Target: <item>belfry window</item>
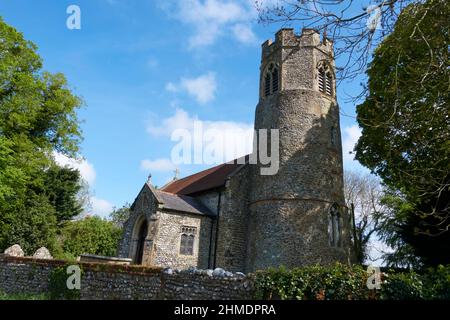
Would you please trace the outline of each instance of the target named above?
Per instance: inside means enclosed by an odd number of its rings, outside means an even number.
[[[264,96],[268,96],[276,92],[278,92],[279,88],[279,72],[277,67],[272,63],[268,67],[264,77]]]
[[[318,72],[318,76],[319,90],[320,92],[324,92],[325,84],[325,73],[323,69],[319,69]]]
[[[279,84],[278,77],[278,69],[276,68],[274,68],[272,72],[272,91],[273,93],[278,91]]]
[[[332,76],[330,72],[327,72],[326,75],[326,89],[325,87],[326,94],[331,95],[332,95],[332,92],[333,80]]]
[[[269,96],[271,92],[270,88],[271,84],[271,76],[268,72],[265,77],[265,83],[264,92],[265,96]]]
[[[334,247],[338,247],[342,244],[340,244],[341,240],[341,217],[339,209],[337,204],[333,204],[331,208],[330,207],[329,218],[329,225],[328,229],[329,233],[330,245]]]
[[[182,227],[181,229],[180,250],[180,254],[183,255],[193,255],[194,253],[194,245],[196,233],[196,228],[194,227]]]
[[[334,80],[332,71],[329,65],[322,61],[319,63],[318,70],[318,83],[319,91],[328,95],[333,96],[333,87],[334,89],[333,80]]]

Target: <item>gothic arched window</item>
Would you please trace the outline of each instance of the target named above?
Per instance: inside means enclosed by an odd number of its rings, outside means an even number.
[[[330,209],[329,216],[329,226],[328,228],[330,241],[330,245],[336,247],[340,246],[341,238],[341,234],[342,230],[341,225],[341,217],[338,205],[337,204],[333,204]]]
[[[334,79],[332,70],[328,63],[324,62],[326,61],[321,61],[318,65],[318,81],[319,91],[328,95],[333,96],[334,92],[333,91],[334,85],[333,83]]]
[[[195,239],[196,229],[195,227],[182,227],[181,233],[180,248],[180,254],[183,255],[193,255],[194,251],[194,243]]]
[[[267,69],[265,73],[264,80],[264,96],[268,96],[278,91],[279,89],[279,72],[277,67],[272,63],[271,63]]]
[[[265,77],[264,91],[264,95],[267,96],[269,96],[271,91],[270,92],[271,88],[270,89],[271,85],[271,77],[270,73],[267,73]]]
[[[272,93],[277,92],[279,87],[279,80],[278,73],[278,69],[274,67],[272,71]]]

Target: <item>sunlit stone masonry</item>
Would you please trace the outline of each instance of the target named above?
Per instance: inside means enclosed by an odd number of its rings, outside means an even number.
[[[155,188],[150,181],[144,184],[131,208],[131,215],[125,226],[125,230],[119,251],[121,257],[131,258],[134,264],[138,264],[177,268],[197,267],[204,269],[214,269],[218,267],[236,272],[248,272],[282,265],[292,267],[312,264],[351,263],[352,259],[348,211],[344,204],[342,151],[338,104],[336,98],[333,43],[312,29],[303,29],[301,35],[295,34],[294,29],[282,29],[276,33],[275,41],[268,40],[262,44],[259,96],[255,117],[255,129],[279,129],[279,170],[273,175],[263,175],[261,169],[267,166],[259,161],[255,164],[246,157],[238,161],[220,165],[181,179],[176,179],[159,189]],[[259,154],[258,147],[252,154]]]

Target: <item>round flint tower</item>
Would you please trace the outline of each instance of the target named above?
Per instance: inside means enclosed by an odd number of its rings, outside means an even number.
[[[279,129],[279,171],[273,175],[263,175],[261,169],[268,166],[260,164],[251,166],[250,216],[249,238],[247,252],[247,271],[280,266],[293,267],[310,264],[326,264],[338,261],[345,263],[350,262],[350,224],[344,202],[342,152],[339,118],[339,109],[336,101],[334,63],[332,42],[326,39],[321,40],[319,33],[311,29],[304,29],[301,35],[296,35],[292,29],[282,29],[276,35],[275,42],[267,41],[262,45],[262,54],[259,102],[256,109],[255,129]]]

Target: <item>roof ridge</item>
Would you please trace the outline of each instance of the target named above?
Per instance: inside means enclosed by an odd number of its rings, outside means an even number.
[[[227,179],[235,173],[236,169],[246,164],[241,162],[241,160],[246,158],[248,155],[215,166],[198,172],[181,179],[176,180],[160,189],[163,191],[174,194],[189,195],[218,188],[225,186]]]

